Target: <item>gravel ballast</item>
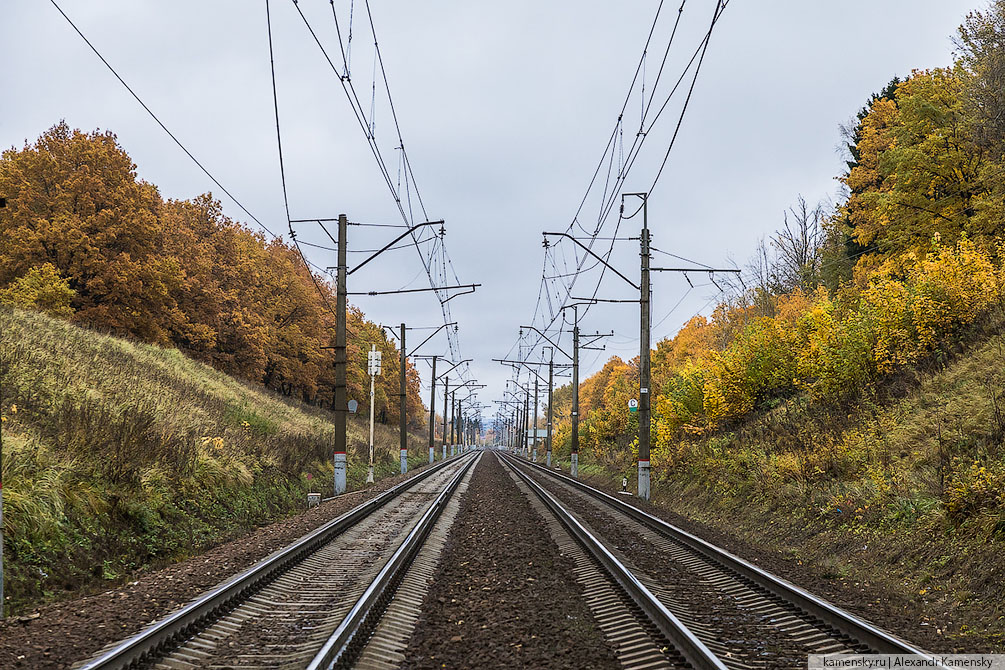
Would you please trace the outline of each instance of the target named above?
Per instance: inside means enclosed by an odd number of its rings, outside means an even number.
[[[423,603],[423,611],[401,667],[414,669],[451,668],[619,668],[619,664],[596,625],[572,572],[572,560],[560,554],[544,523],[493,454],[486,454],[478,465],[451,532],[436,575]]]

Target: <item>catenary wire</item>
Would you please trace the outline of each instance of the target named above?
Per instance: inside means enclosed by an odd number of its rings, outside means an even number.
[[[160,119],[119,74],[62,9],[55,0],[49,0],[52,4],[74,30],[114,76],[147,113],[175,143],[223,193],[260,227],[273,238],[280,237],[274,233],[251,212],[211,173]]]

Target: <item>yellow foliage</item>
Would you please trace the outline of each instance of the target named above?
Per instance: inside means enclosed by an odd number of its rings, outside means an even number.
[[[810,294],[796,292],[778,297],[774,317],[757,316],[747,307],[717,309],[712,320],[694,318],[673,338],[660,342],[654,355],[653,448],[669,454],[681,436],[715,430],[747,416],[758,407],[799,391],[818,401],[831,402],[843,399],[902,366],[914,363],[932,352],[943,338],[980,319],[1005,299],[1005,270],[995,259],[997,254],[965,238],[949,247],[934,238],[928,255],[905,254],[895,263],[883,263],[864,278],[863,287],[844,286],[836,299],[824,286]],[[627,412],[627,400],[637,395],[637,367],[614,357],[600,371],[581,385],[582,435],[585,446],[602,458],[616,446],[624,454],[636,430],[635,418]],[[877,487],[891,485],[880,477],[874,481]],[[796,464],[787,462],[780,467],[793,472]]]
[[[971,515],[986,507],[996,508],[1005,505],[1005,468],[1000,463],[990,466],[975,460],[965,466],[957,468],[954,475],[948,483],[946,493],[946,505],[950,514],[959,518]]]

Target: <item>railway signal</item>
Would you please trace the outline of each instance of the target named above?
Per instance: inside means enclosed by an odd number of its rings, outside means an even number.
[[[376,345],[371,343],[371,349],[368,353],[368,373],[370,377],[370,390],[369,397],[370,401],[369,424],[369,456],[368,473],[366,482],[370,484],[374,483],[374,411],[375,377],[381,375],[381,362],[382,352],[376,349]]]

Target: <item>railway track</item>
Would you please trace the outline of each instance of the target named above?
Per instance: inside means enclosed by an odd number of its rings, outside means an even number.
[[[740,670],[747,668],[805,667],[807,654],[868,653],[928,655],[914,646],[823,600],[616,497],[592,488],[577,480],[508,454],[502,461],[549,512],[617,585],[622,601],[637,615],[642,615],[653,645],[666,644],[664,663],[673,668],[683,662],[692,667]],[[650,653],[643,659],[626,658],[625,667],[657,667],[661,662]],[[614,629],[626,618],[623,611],[615,615]],[[599,609],[601,629],[610,610]],[[590,599],[593,582],[581,580]]]
[[[368,670],[390,670],[401,663],[450,526],[459,508],[457,492],[464,490],[479,453],[453,458],[405,482],[323,526],[130,639],[111,646],[77,667],[88,670],[134,667],[180,670],[195,668],[310,668],[356,667]],[[833,605],[623,501],[566,476],[516,457],[499,455],[501,462],[541,516],[562,553],[569,557],[596,622],[624,669],[693,668],[700,670],[743,670],[752,668],[805,667],[806,654],[863,653],[928,654]]]
[[[415,559],[479,454],[465,454],[424,471],[325,525],[129,639],[106,648],[94,658],[78,666],[82,670],[139,667],[178,670],[194,668],[323,668],[349,665],[364,646]]]

